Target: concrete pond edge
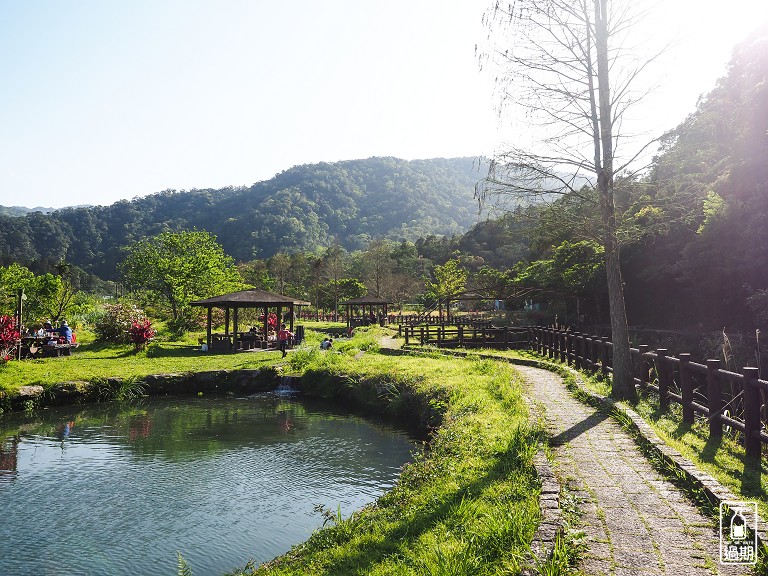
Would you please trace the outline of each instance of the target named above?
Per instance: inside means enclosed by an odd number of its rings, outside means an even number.
[[[3,411],[17,412],[49,406],[116,400],[115,394],[123,384],[134,384],[140,386],[143,393],[149,395],[189,395],[203,393],[255,393],[273,390],[278,387],[283,377],[278,370],[269,367],[256,369],[222,370],[155,374],[133,379],[109,378],[97,381],[85,381],[81,380],[61,382],[50,386],[34,385],[22,386],[12,392],[0,392],[0,415]]]

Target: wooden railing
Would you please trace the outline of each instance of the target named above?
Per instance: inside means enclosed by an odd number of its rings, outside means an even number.
[[[453,347],[457,346],[470,347],[481,347],[509,349],[529,348],[530,342],[530,330],[526,327],[493,327],[487,322],[468,325],[459,325],[443,323],[434,325],[426,324],[414,326],[403,324],[398,325],[398,335],[405,338],[405,344],[432,344],[442,347]]]
[[[389,324],[396,325],[417,325],[421,324],[434,326],[443,324],[469,326],[476,324],[484,324],[490,327],[491,321],[486,319],[479,315],[472,315],[452,316],[449,322],[436,316],[413,314],[404,315],[400,314],[389,314],[388,317]]]
[[[748,456],[760,458],[763,444],[768,442],[768,434],[762,431],[765,399],[768,389],[768,381],[758,379],[758,368],[746,367],[739,373],[723,369],[719,360],[711,359],[702,364],[691,361],[690,354],[682,353],[671,357],[666,349],[650,350],[648,345],[630,349],[635,382],[641,390],[653,390],[658,394],[660,410],[665,412],[673,401],[681,405],[684,423],[693,424],[697,413],[708,420],[710,436],[721,437],[725,426],[743,433],[745,449]],[[574,366],[578,369],[599,370],[607,375],[612,372],[612,344],[607,338],[552,328],[530,327],[531,348],[538,353]]]

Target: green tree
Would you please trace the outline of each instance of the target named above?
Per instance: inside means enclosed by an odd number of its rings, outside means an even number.
[[[214,236],[204,231],[186,231],[182,232],[164,232],[152,238],[134,243],[129,249],[127,257],[120,267],[128,286],[135,290],[145,290],[153,302],[166,306],[174,323],[183,322],[189,312],[189,303],[196,299],[208,297],[240,289],[244,285],[231,257],[226,255]]]
[[[341,278],[336,281],[331,281],[321,287],[321,306],[330,308],[337,305],[339,301],[347,300],[353,298],[357,298],[366,295],[367,291],[365,285],[356,278]]]
[[[329,281],[328,285],[333,292],[333,302],[334,318],[338,318],[338,304],[340,299],[339,282],[346,270],[347,266],[347,252],[337,243],[333,243],[326,251],[323,257],[324,267],[325,274]]]
[[[450,321],[450,304],[451,300],[463,292],[467,283],[468,275],[467,271],[461,267],[459,258],[454,258],[449,260],[443,265],[436,265],[433,271],[434,281],[426,280],[426,296],[436,301],[438,305],[440,320],[443,316],[442,308],[444,302],[447,306],[449,319]]]

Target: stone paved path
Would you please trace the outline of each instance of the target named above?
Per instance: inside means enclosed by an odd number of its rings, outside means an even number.
[[[663,478],[648,462],[629,435],[611,418],[576,400],[567,390],[560,377],[542,369],[516,366],[527,382],[529,397],[543,408],[555,458],[555,469],[561,480],[566,482],[575,498],[581,515],[579,529],[586,533],[587,549],[583,554],[580,568],[585,574],[623,576],[749,574],[746,566],[723,566],[719,564],[719,537],[713,522],[704,516],[668,481]]]

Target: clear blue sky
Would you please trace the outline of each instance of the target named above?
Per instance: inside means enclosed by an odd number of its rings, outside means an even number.
[[[249,0],[0,0],[0,205],[55,206],[102,204],[164,190],[249,185],[297,164],[388,155],[409,158],[490,155],[509,134],[510,126],[495,115],[492,78],[478,70],[474,47],[485,35],[480,19],[488,3],[483,0],[295,0],[291,2]],[[768,1],[736,0],[726,3],[702,0],[659,2],[658,21],[649,33],[657,37],[676,36],[681,40],[660,79],[664,113],[654,114],[659,132],[673,127],[694,109],[697,96],[710,90],[724,71],[732,47],[768,16]]]

